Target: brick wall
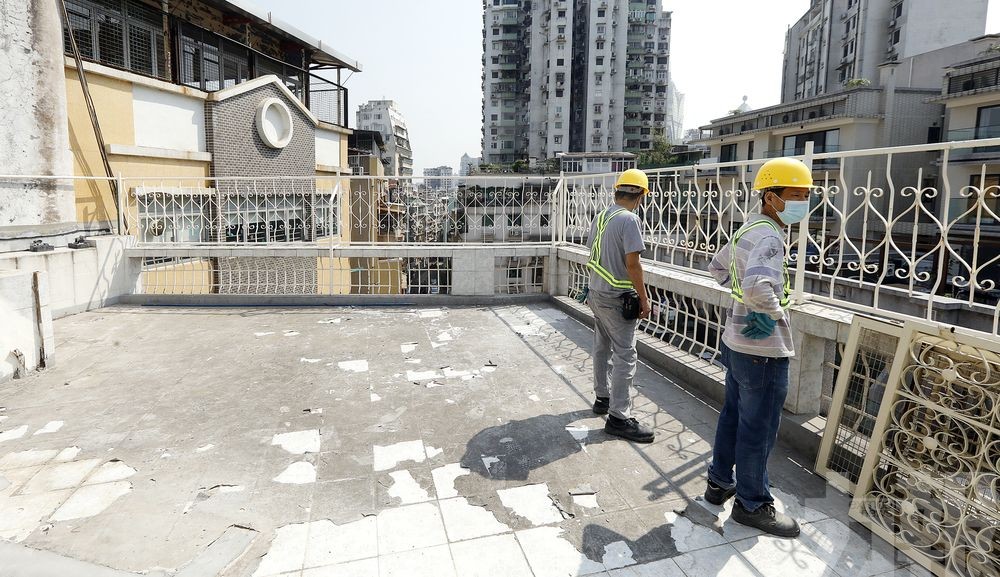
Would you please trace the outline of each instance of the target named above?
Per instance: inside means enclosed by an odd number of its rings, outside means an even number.
[[[208,150],[213,156],[212,175],[218,177],[315,176],[315,127],[307,116],[276,86],[270,84],[223,101],[206,103],[206,142]],[[294,126],[293,137],[284,149],[275,149],[266,145],[257,133],[255,119],[260,103],[271,96],[285,102],[292,114]]]

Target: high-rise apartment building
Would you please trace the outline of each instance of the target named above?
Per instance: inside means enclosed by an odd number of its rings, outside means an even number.
[[[432,168],[425,168],[422,175],[425,177],[424,184],[426,188],[434,190],[450,190],[456,188],[456,181],[452,178],[453,174],[453,168],[449,166],[441,166]]]
[[[938,0],[812,0],[808,11],[787,31],[783,75],[782,102],[792,102],[839,91],[852,80],[876,83],[879,78],[879,66],[967,41],[984,34],[988,0],[956,0],[945,2]]]
[[[357,129],[362,130],[370,130],[380,132],[386,145],[390,163],[386,173],[391,176],[413,176],[413,158],[406,121],[393,100],[373,100],[360,106],[357,115]]]
[[[679,136],[681,95],[671,88],[669,69],[670,13],[662,11],[662,0],[484,0],[483,162],[505,164],[529,158],[544,159],[566,152],[640,151],[651,148],[656,137],[663,136],[675,141]]]

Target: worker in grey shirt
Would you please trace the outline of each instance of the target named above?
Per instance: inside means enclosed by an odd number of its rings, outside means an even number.
[[[705,500],[719,506],[735,495],[736,499],[731,516],[732,520],[777,536],[791,538],[800,534],[796,520],[776,511],[769,488],[767,461],[775,442],[788,386],[789,359],[795,354],[788,316],[790,285],[786,261],[784,228],[805,219],[809,211],[809,195],[812,188],[811,171],[801,161],[789,158],[778,158],[762,164],[753,187],[761,193],[761,214],[751,216],[714,258],[708,270],[720,284],[730,289],[734,304],[727,315],[721,346],[722,360],[727,369],[725,400],[718,422]]]
[[[649,191],[647,176],[640,170],[630,169],[621,174],[615,185],[615,202],[597,215],[592,224],[588,245],[592,254],[587,266],[591,271],[587,300],[595,317],[595,337],[593,357],[596,400],[592,408],[596,414],[608,414],[605,432],[636,442],[653,442],[653,430],[631,417],[631,387],[637,365],[636,330],[639,319],[648,317],[651,309],[644,285],[640,257],[644,247],[640,219],[634,212]]]

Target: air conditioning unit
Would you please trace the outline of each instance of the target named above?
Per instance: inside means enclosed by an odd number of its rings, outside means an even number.
[[[840,20],[843,21],[847,19],[848,15],[846,12],[842,12],[840,16]]]
[[[895,18],[891,18],[888,23],[888,27],[893,27],[896,25],[897,21]]]

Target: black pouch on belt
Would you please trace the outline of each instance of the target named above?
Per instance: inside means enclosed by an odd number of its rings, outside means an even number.
[[[622,304],[622,313],[625,320],[634,320],[639,318],[641,310],[640,301],[637,292],[632,291],[621,294]]]

